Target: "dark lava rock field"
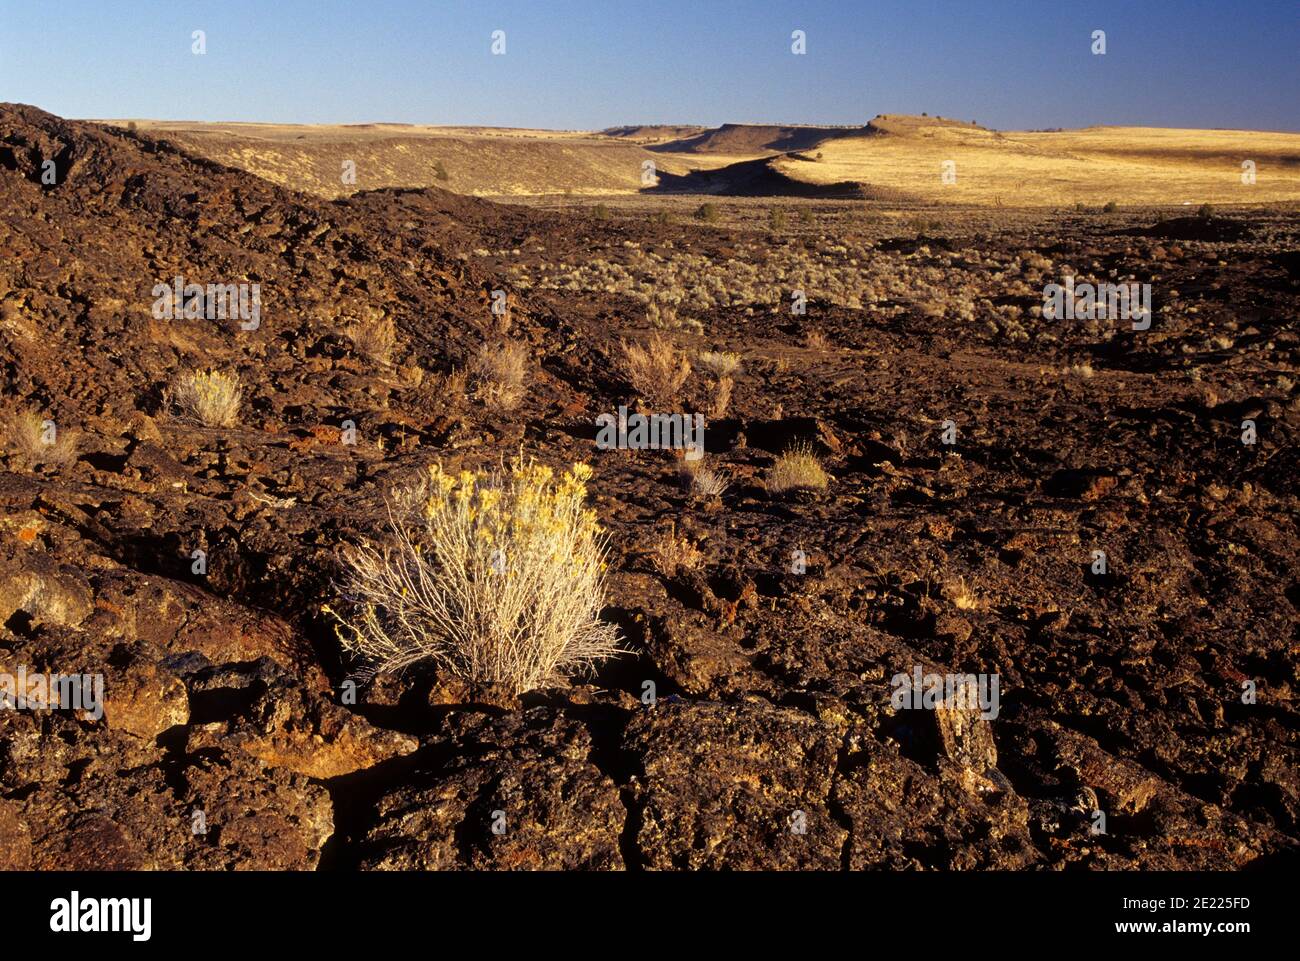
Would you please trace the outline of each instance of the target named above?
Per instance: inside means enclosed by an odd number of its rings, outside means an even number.
[[[0,708],[0,867],[165,869],[1237,869],[1276,864],[1300,851],[1296,442],[1300,426],[1300,210],[1246,207],[1203,217],[1171,210],[870,213],[867,201],[793,202],[787,231],[751,214],[781,201],[737,200],[717,223],[654,216],[644,204],[613,212],[497,205],[436,190],[377,190],[334,202],[296,193],[126,129],[65,121],[31,107],[0,104],[0,375],[6,414],[27,409],[78,435],[76,454],[59,465],[32,459],[8,435],[0,448],[0,671],[103,675],[103,712]],[[565,686],[516,696],[418,668],[355,687],[328,617],[342,546],[381,530],[387,492],[436,460],[450,470],[488,468],[521,450],[549,464],[591,463],[593,506],[611,541],[607,619],[619,626],[628,652]],[[692,306],[698,324],[667,331],[682,348],[741,355],[729,409],[707,425],[707,461],[731,480],[719,499],[692,498],[669,451],[597,451],[594,418],[631,400],[617,363],[620,340],[648,333],[645,308],[619,277],[687,258],[759,278],[753,300]],[[1039,317],[1043,286],[1068,274],[1152,283],[1151,326]],[[492,291],[508,291],[511,337],[528,350],[527,396],[508,414],[477,404],[455,376],[500,329]],[[261,286],[261,323],[155,318],[152,289],[177,277]],[[890,679],[915,671],[998,676],[998,714],[896,709]],[[166,388],[193,368],[237,371],[245,393],[235,427],[207,428],[178,413]],[[837,277],[869,276],[871,291],[811,291],[801,316],[772,301],[761,279],[829,257]],[[831,479],[825,490],[778,497],[763,482],[775,456],[801,441],[817,451]],[[399,335],[390,363],[362,357],[344,333],[350,323],[387,321]],[[663,571],[649,549],[670,526],[703,554],[698,567]],[[708,381],[698,368],[683,390],[682,410],[707,409]]]

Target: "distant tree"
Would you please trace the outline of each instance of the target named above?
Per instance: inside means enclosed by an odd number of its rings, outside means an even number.
[[[1212,218],[1213,214],[1213,210],[1210,204],[1207,203],[1202,205],[1197,212],[1197,216],[1201,219],[1207,220]]]
[[[1103,212],[1108,213],[1116,212],[1118,204],[1114,201],[1108,201],[1102,208]]]

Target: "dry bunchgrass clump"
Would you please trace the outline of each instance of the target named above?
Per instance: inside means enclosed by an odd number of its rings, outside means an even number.
[[[52,419],[29,410],[19,410],[8,416],[5,426],[7,445],[27,467],[33,467],[39,464],[51,467],[63,467],[76,460],[81,435],[76,431],[60,429]]]
[[[709,417],[720,418],[724,416],[729,406],[734,385],[733,374],[739,370],[742,361],[738,353],[706,351],[699,355],[699,362],[713,373],[715,382],[714,400],[709,413]]]
[[[704,351],[699,354],[699,362],[720,379],[724,377],[730,377],[737,373],[741,365],[741,356],[735,353],[727,352]]]
[[[714,400],[709,412],[710,417],[719,418],[724,417],[729,406],[734,385],[733,379],[729,376],[724,376],[717,379],[715,386]]]
[[[665,300],[661,301],[653,298],[647,301],[646,310],[646,319],[648,324],[658,330],[671,330],[688,329],[703,334],[703,324],[696,319],[680,316],[677,303]]]
[[[778,493],[801,489],[824,489],[830,480],[821,465],[819,457],[809,445],[799,444],[792,447],[777,457],[767,476],[766,485],[769,492]]]
[[[650,298],[646,305],[646,320],[648,324],[656,329],[675,329],[679,324],[678,319],[677,308],[674,304]]]
[[[942,593],[957,609],[965,611],[982,609],[987,606],[985,601],[977,596],[968,586],[963,576],[944,582]]]
[[[426,386],[437,392],[445,407],[457,407],[467,396],[468,376],[464,370],[453,370],[443,374],[436,374],[426,379]]]
[[[463,409],[467,396],[468,376],[464,370],[453,370],[445,373],[429,372],[424,374],[419,385],[412,390],[409,405],[429,416],[444,414]]]
[[[809,329],[804,336],[804,345],[807,349],[819,351],[825,351],[830,347],[830,343],[825,334],[821,331],[817,329]]]
[[[1042,272],[1050,270],[1054,264],[1051,259],[1035,251],[1027,250],[1021,253],[1020,258],[1023,267],[1028,270]]]
[[[390,318],[385,317],[379,320],[354,323],[347,328],[346,333],[358,353],[371,360],[383,364],[390,363],[393,350],[396,343],[396,326]]]
[[[650,560],[656,571],[666,578],[672,578],[681,570],[695,570],[703,563],[703,555],[687,538],[677,533],[675,524],[671,524],[667,530],[661,532],[651,543],[649,549]]]
[[[242,398],[242,388],[237,374],[209,370],[189,372],[180,376],[172,386],[171,398],[183,412],[209,427],[230,427],[235,424]]]
[[[705,467],[700,467],[692,472],[690,476],[690,491],[692,497],[701,500],[710,501],[720,498],[730,485],[729,478],[725,471],[718,471]]]
[[[403,364],[397,372],[403,386],[412,389],[419,389],[425,378],[427,372],[417,363]]]
[[[337,633],[345,649],[365,660],[367,673],[397,671],[424,660],[471,682],[502,684],[516,694],[553,684],[619,652],[617,628],[598,619],[605,595],[605,542],[593,512],[584,507],[590,467],[579,463],[562,476],[521,457],[497,474],[463,472],[453,477],[435,464],[419,482],[396,492],[389,505],[389,539],[382,545],[363,544],[343,551],[340,593],[348,608],[341,613],[325,609],[338,622]]]
[[[651,335],[644,346],[625,340],[622,345],[621,369],[629,385],[641,398],[661,408],[669,406],[678,395],[692,369],[685,352],[677,348],[669,338],[657,333]]]
[[[473,370],[476,396],[490,409],[507,411],[516,408],[522,400],[525,393],[524,383],[526,374],[527,356],[524,345],[517,341],[504,341],[497,344],[483,344],[473,362]]]
[[[431,382],[436,382],[439,390],[448,404],[454,406],[458,405],[467,395],[468,375],[463,371],[453,370],[436,378],[431,378]]]

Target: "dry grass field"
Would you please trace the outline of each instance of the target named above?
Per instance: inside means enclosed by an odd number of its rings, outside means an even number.
[[[765,161],[775,174],[767,188],[775,195],[793,185],[857,184],[864,195],[917,202],[987,206],[1156,205],[1245,204],[1300,200],[1300,134],[1245,131],[1117,127],[1038,132],[993,131],[965,121],[884,114],[860,129],[759,125],[620,127],[598,132],[476,127],[439,127],[401,124],[297,125],[136,120],[111,122],[173,141],[210,159],[248,171],[280,185],[334,199],[365,189],[436,186],[480,197],[626,196],[646,191],[641,172],[649,160],[659,172],[680,176],[693,170],[714,171],[714,176],[694,189],[725,194],[756,191],[751,182],[741,186],[741,172],[752,178],[754,161]],[[356,183],[345,183],[341,171],[345,160],[356,162]],[[1243,160],[1255,163],[1256,183],[1243,184]]]
[[[437,127],[401,124],[299,125],[133,120],[117,120],[109,122],[173,141],[186,149],[232,167],[247,170],[276,184],[333,199],[362,190],[396,187],[413,188],[435,186],[474,196],[633,194],[642,188],[643,164],[653,161],[655,169],[680,174],[694,168],[718,167],[751,158],[747,155],[710,154],[705,156],[650,152],[644,146],[695,132],[698,128],[625,128],[626,134],[477,127]],[[344,160],[355,162],[356,183],[345,183],[342,174]]]
[[[1157,204],[1258,203],[1300,199],[1300,134],[1225,130],[1191,130],[1133,127],[1099,127],[1057,132],[998,132],[967,123],[927,118],[888,116],[873,121],[874,134],[828,140],[811,151],[778,159],[774,167],[794,180],[817,184],[851,181],[898,191],[923,199],[983,205]],[[1242,183],[1243,160],[1256,163],[1256,183]],[[944,180],[944,163],[951,160],[953,177]]]

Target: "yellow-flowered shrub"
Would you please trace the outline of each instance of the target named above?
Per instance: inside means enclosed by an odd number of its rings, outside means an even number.
[[[605,543],[594,512],[584,506],[591,469],[583,463],[558,476],[549,468],[521,457],[496,474],[463,472],[452,476],[435,464],[417,484],[396,492],[389,506],[390,537],[382,544],[367,543],[343,550],[344,579],[339,589],[347,610],[329,612],[338,622],[337,633],[346,650],[360,657],[374,673],[395,671],[426,660],[470,681],[502,683],[516,693],[551,685],[561,678],[586,671],[598,661],[618,652],[616,628],[598,619],[604,600]]]

